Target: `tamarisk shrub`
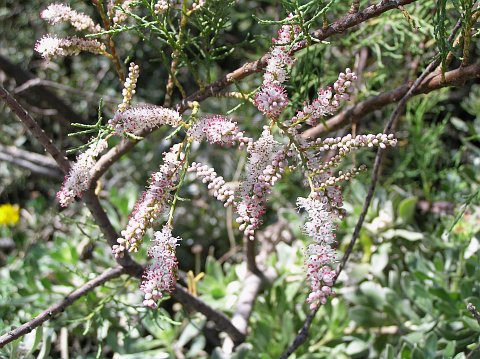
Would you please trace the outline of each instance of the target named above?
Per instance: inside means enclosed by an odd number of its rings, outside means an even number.
[[[396,138],[383,133],[311,140],[303,138],[299,131],[308,126],[314,126],[327,116],[334,114],[350,97],[357,79],[355,72],[348,68],[341,72],[331,87],[319,88],[315,100],[307,101],[289,118],[283,114],[289,105],[288,92],[283,84],[288,80],[290,67],[295,63],[294,51],[308,44],[302,28],[294,22],[295,16],[291,15],[287,18],[292,24],[281,25],[269,51],[261,88],[250,98],[254,105],[266,117],[262,133],[256,141],[249,137],[233,119],[220,115],[198,116],[198,103],[191,103],[191,116],[183,116],[175,110],[153,105],[131,105],[141,69],[131,62],[122,93],[123,99],[107,124],[99,127],[98,135],[91,142],[87,150],[78,156],[57,195],[61,205],[65,207],[92,185],[90,172],[95,165],[96,157],[108,147],[108,139],[113,136],[130,137],[141,140],[138,136],[161,126],[170,126],[183,133],[182,141],[173,145],[163,155],[163,162],[158,171],[152,174],[147,188],[136,202],[126,227],[111,250],[117,258],[128,252],[136,252],[140,247],[147,230],[161,225],[161,219],[169,216],[161,230],[155,232],[148,254],[152,261],[145,271],[140,289],[144,294],[144,305],[155,308],[159,299],[174,288],[178,266],[175,252],[180,239],[173,235],[173,216],[179,192],[187,174],[202,181],[225,206],[233,206],[237,216],[236,221],[246,240],[254,240],[256,231],[262,224],[271,190],[282,177],[289,166],[297,167],[305,179],[309,194],[296,200],[298,208],[306,212],[308,218],[303,229],[313,242],[306,247],[305,268],[310,290],[307,300],[312,310],[325,303],[328,297],[334,294],[337,258],[335,233],[336,223],[344,214],[340,184],[353,178],[365,169],[364,165],[335,173],[336,169],[347,155],[363,147],[379,147],[396,146]],[[242,181],[238,188],[233,187],[208,164],[190,162],[189,157],[194,141],[246,152],[248,157]],[[108,38],[100,34],[98,39],[78,37],[59,38],[49,35],[39,40],[35,48],[41,55],[48,59],[60,56],[75,55],[83,50],[115,59],[113,53],[107,53]],[[41,17],[52,24],[67,22],[78,32],[99,33],[103,29],[86,15],[72,10],[68,5],[54,4],[43,11]],[[152,8],[157,16],[168,16],[170,10],[179,10],[179,3],[175,1],[157,1]],[[107,11],[114,25],[126,21],[127,13],[109,5]],[[193,12],[205,5],[204,1],[194,1],[188,11]],[[136,2],[123,1],[121,9],[130,9]]]

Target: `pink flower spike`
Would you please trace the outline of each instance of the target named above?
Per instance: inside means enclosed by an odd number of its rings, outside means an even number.
[[[148,256],[152,259],[152,263],[147,266],[143,275],[143,280],[140,286],[141,291],[145,293],[143,304],[148,307],[153,308],[157,307],[156,301],[163,297],[162,292],[171,292],[175,287],[178,268],[178,262],[176,256],[176,247],[181,239],[172,235],[172,228],[166,224],[161,230],[154,233],[153,245],[148,249]]]
[[[307,247],[306,253],[305,264],[307,275],[307,279],[311,288],[311,292],[307,299],[312,310],[327,302],[327,298],[335,293],[331,290],[336,278],[336,273],[334,268],[336,264],[336,253],[334,246],[336,242],[334,232],[336,228],[334,222],[335,216],[322,201],[318,199],[318,196],[311,196],[308,198],[298,198],[297,205],[306,210],[309,219],[304,226],[304,232],[315,241]]]
[[[231,146],[239,142],[240,147],[253,141],[248,137],[244,136],[244,133],[238,129],[237,123],[223,116],[215,115],[216,116],[206,117],[201,119],[188,130],[188,135],[199,142],[205,138],[209,143],[224,146]]]

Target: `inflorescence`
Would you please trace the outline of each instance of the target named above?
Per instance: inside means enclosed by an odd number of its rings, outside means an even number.
[[[253,98],[254,105],[267,117],[269,126],[264,127],[260,137],[255,141],[246,135],[232,119],[217,115],[197,119],[195,109],[189,122],[185,122],[179,112],[164,107],[149,105],[132,106],[131,102],[135,92],[139,71],[138,66],[131,62],[122,93],[123,98],[114,115],[105,127],[107,136],[102,132],[72,166],[57,196],[61,205],[66,206],[91,186],[91,170],[95,167],[96,157],[108,147],[108,135],[135,136],[163,125],[167,125],[185,130],[186,137],[183,142],[172,146],[163,156],[163,163],[158,171],[152,174],[149,185],[138,200],[120,237],[112,249],[115,257],[122,257],[125,253],[138,251],[148,229],[154,227],[170,207],[169,220],[160,231],[155,232],[148,254],[152,261],[144,273],[141,289],[145,294],[144,305],[155,308],[160,298],[175,287],[178,264],[175,253],[180,239],[172,235],[172,217],[177,195],[172,193],[179,190],[187,171],[201,180],[225,206],[233,206],[238,216],[236,221],[246,240],[253,240],[267,210],[267,201],[273,187],[282,177],[290,164],[301,168],[310,189],[309,196],[297,198],[297,207],[306,211],[308,219],[304,226],[304,233],[314,241],[306,247],[305,264],[310,290],[307,300],[312,310],[326,303],[329,296],[334,295],[333,286],[336,280],[337,242],[335,237],[336,221],[345,214],[340,184],[353,178],[366,169],[364,165],[335,173],[334,171],[348,154],[363,147],[379,147],[396,146],[396,140],[392,134],[362,135],[310,140],[302,137],[299,131],[307,126],[315,126],[322,119],[337,112],[344,101],[349,101],[358,76],[350,69],[341,72],[332,87],[320,88],[316,99],[303,105],[292,118],[279,120],[289,103],[288,94],[283,84],[288,78],[289,67],[295,62],[294,52],[306,44],[300,26],[290,24],[281,26],[268,55],[262,86]],[[193,162],[188,164],[188,152],[192,141],[204,141],[216,145],[246,149],[248,156],[245,174],[238,190],[233,189],[210,165]],[[105,44],[98,40],[75,37],[61,38],[48,35],[37,41],[35,49],[47,59],[57,56],[75,55],[82,51],[106,54]],[[87,15],[72,10],[68,5],[53,4],[40,15],[50,23],[69,22],[77,31],[98,32],[102,29]],[[160,14],[177,7],[177,1],[156,1],[155,11]],[[107,9],[114,22],[126,21],[124,16],[112,8]],[[204,5],[204,1],[195,1],[193,10]],[[123,1],[124,9],[132,5],[132,1]],[[283,139],[274,138],[276,128]]]

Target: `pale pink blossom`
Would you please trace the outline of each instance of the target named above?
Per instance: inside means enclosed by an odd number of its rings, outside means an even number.
[[[151,263],[147,266],[143,275],[143,279],[140,288],[145,294],[143,304],[149,307],[154,308],[158,307],[156,301],[163,297],[163,292],[171,292],[175,287],[178,268],[178,262],[176,256],[176,247],[181,239],[172,235],[172,229],[169,225],[165,225],[161,231],[155,232],[152,246],[148,250],[148,254],[151,259]]]
[[[125,133],[138,134],[145,130],[153,129],[162,125],[168,125],[176,127],[181,123],[182,119],[180,115],[177,111],[159,106],[147,105],[140,106],[134,106],[121,111],[116,112],[113,119],[108,122],[115,130],[119,134]]]
[[[215,116],[207,117],[201,119],[192,126],[187,132],[189,136],[198,141],[205,139],[212,144],[218,144],[222,146],[231,146],[238,143],[242,146],[252,141],[249,137],[244,136],[244,132],[239,130],[236,122],[222,116],[216,115]]]
[[[125,22],[128,17],[128,13],[124,12],[130,10],[133,5],[135,4],[136,0],[122,0],[120,4],[116,5],[122,8],[121,9],[113,8],[114,4],[111,5],[110,11],[113,11],[113,17],[112,19],[115,24],[119,24]]]
[[[379,147],[383,149],[389,146],[392,147],[396,147],[397,141],[393,134],[388,134],[380,133],[378,134],[358,135],[354,137],[350,134],[348,134],[342,137],[319,139],[316,140],[313,145],[317,150],[323,151],[338,150],[340,154],[347,154],[362,147]]]
[[[121,232],[122,237],[117,239],[118,244],[112,247],[113,254],[117,257],[122,257],[125,251],[134,252],[138,251],[139,247],[148,228],[152,227],[158,217],[165,211],[167,203],[171,198],[171,192],[177,181],[179,176],[179,168],[183,159],[183,153],[180,152],[180,143],[171,147],[170,151],[164,155],[164,162],[158,171],[152,174],[149,187],[137,202],[130,216],[126,229]]]
[[[97,33],[102,30],[100,26],[94,23],[92,19],[87,15],[83,13],[74,10],[69,6],[64,4],[60,4],[51,4],[44,10],[40,14],[41,18],[47,21],[51,24],[54,25],[58,23],[65,22],[70,23],[76,30],[81,31],[85,30],[91,33]]]
[[[86,39],[75,37],[59,38],[56,36],[46,35],[39,40],[38,40],[35,46],[35,50],[42,55],[45,59],[49,60],[54,57],[58,57],[76,55],[83,51],[86,52],[90,52],[96,54],[106,54],[106,49],[105,45],[94,39]]]
[[[122,91],[123,98],[122,102],[118,107],[118,111],[122,112],[127,109],[130,105],[132,98],[135,93],[136,86],[139,75],[139,66],[132,62],[129,67],[129,74],[126,80],[125,79],[124,87]]]
[[[334,113],[337,111],[342,101],[347,101],[350,97],[349,93],[353,91],[353,83],[357,78],[356,74],[347,68],[345,72],[340,73],[338,78],[334,84],[333,89],[329,87],[319,89],[317,99],[313,100],[311,104],[305,102],[303,109],[297,112],[296,116],[290,121],[293,123],[298,122],[305,122],[313,126],[317,124],[321,118]]]
[[[255,231],[259,227],[262,222],[262,218],[266,210],[267,197],[270,193],[273,186],[282,175],[287,164],[287,155],[285,147],[276,141],[270,133],[267,127],[265,128],[260,138],[248,147],[249,156],[246,168],[246,174],[244,180],[241,185],[240,193],[241,201],[237,204],[236,209],[238,216],[236,220],[240,225],[239,229],[243,232],[246,237],[253,240]]]
[[[325,206],[321,201],[312,197],[307,198],[298,198],[297,205],[306,211],[308,216],[308,220],[304,226],[304,231],[314,242],[307,246],[305,264],[306,265],[307,277],[311,290],[307,300],[312,310],[321,304],[325,304],[328,297],[335,294],[331,288],[335,282],[336,276],[335,270],[337,257],[334,247],[336,243],[334,232],[336,228],[334,221],[336,218]]]
[[[270,83],[264,83],[262,86],[260,91],[256,93],[254,99],[254,103],[257,108],[263,113],[269,117],[277,118],[281,113],[288,103],[288,98],[287,94],[285,90],[282,86],[272,82]]]
[[[82,153],[78,156],[76,161],[72,164],[68,174],[65,178],[60,190],[56,195],[59,202],[62,207],[65,207],[72,203],[76,197],[80,198],[82,195],[89,187],[91,178],[90,171],[96,164],[96,157],[108,147],[108,142],[104,139],[93,142],[86,151]]]

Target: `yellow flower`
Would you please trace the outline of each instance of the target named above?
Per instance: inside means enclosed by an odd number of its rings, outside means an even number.
[[[18,205],[4,204],[0,206],[0,225],[14,225],[18,222],[20,217],[19,212],[20,214],[20,209]]]

